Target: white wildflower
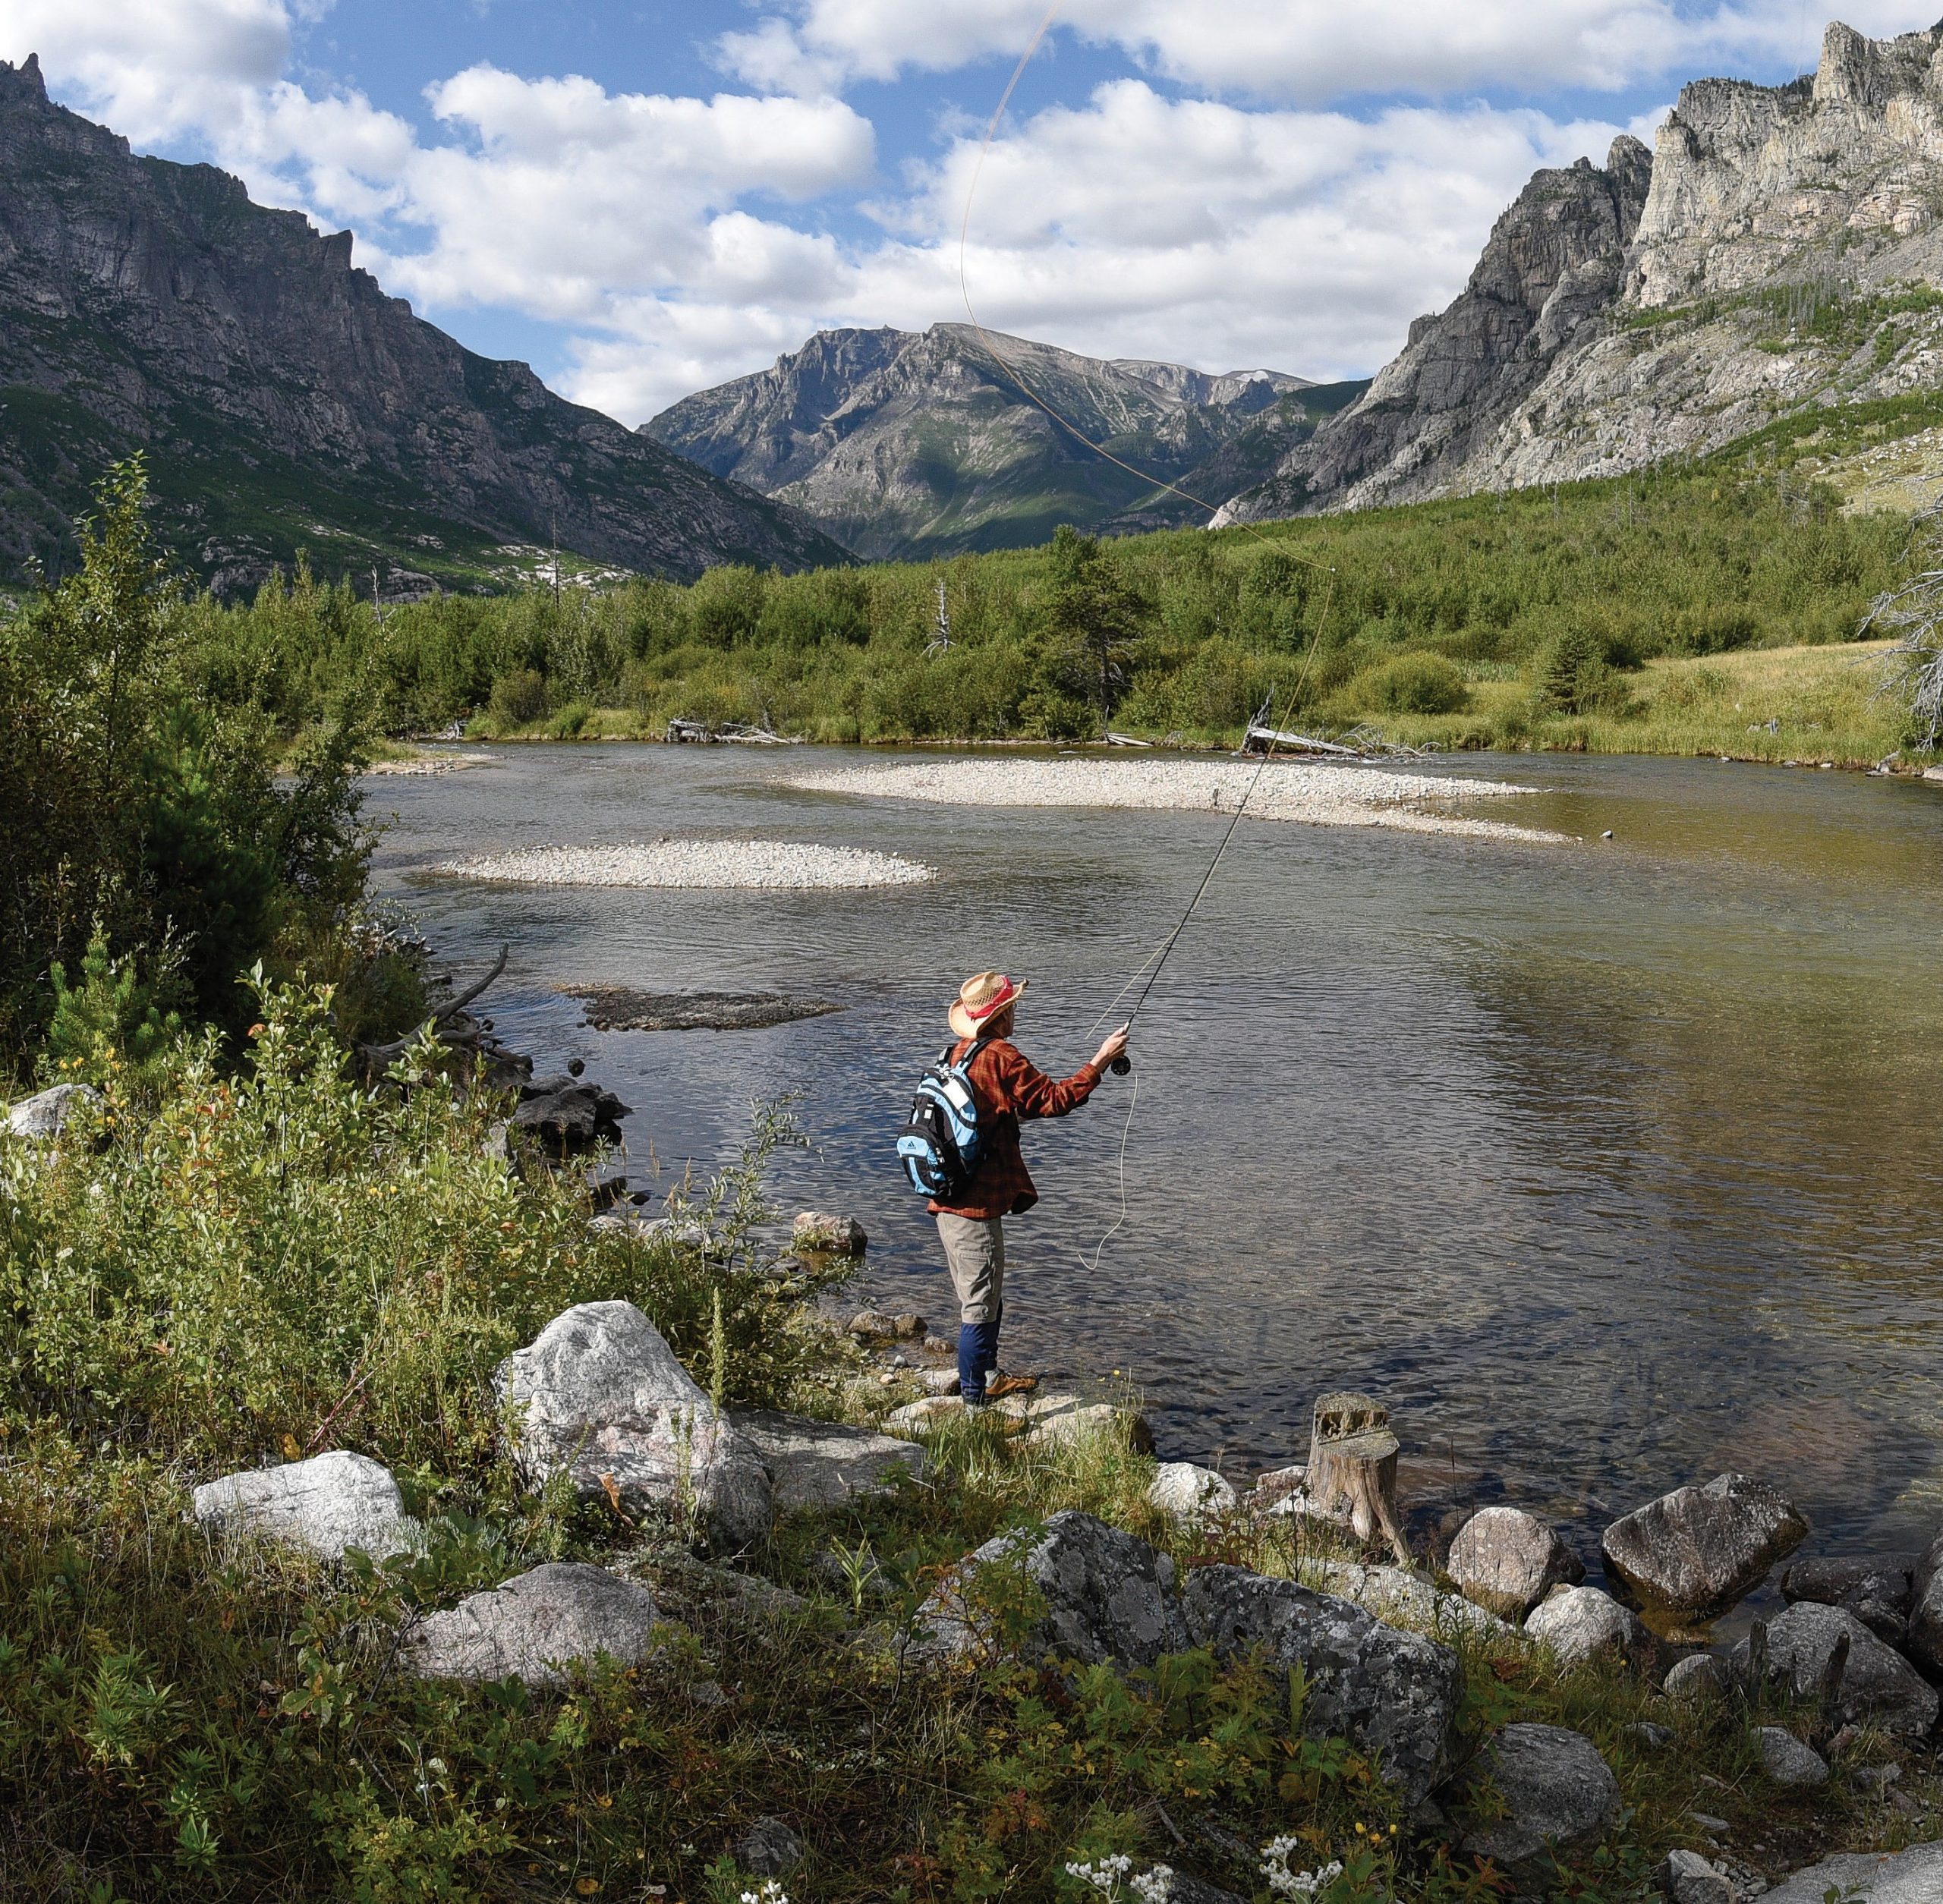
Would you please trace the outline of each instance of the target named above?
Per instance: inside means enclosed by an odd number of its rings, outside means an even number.
[[[759,1891],[745,1891],[741,1893],[740,1904],[789,1904],[789,1900],[782,1885],[774,1880],[764,1881]]]
[[[1140,1904],[1169,1904],[1173,1896],[1174,1874],[1170,1867],[1164,1864],[1157,1864],[1145,1873],[1132,1878],[1130,1888]]]
[[[1337,1860],[1313,1871],[1290,1871],[1288,1862],[1290,1854],[1301,1848],[1302,1841],[1293,1836],[1281,1836],[1264,1845],[1259,1867],[1271,1893],[1279,1897],[1312,1899],[1340,1875],[1344,1867]]]
[[[1109,1899],[1116,1897],[1122,1882],[1129,1877],[1132,1865],[1132,1858],[1124,1854],[1112,1854],[1103,1857],[1097,1862],[1068,1862],[1065,1868],[1067,1874],[1081,1880]]]

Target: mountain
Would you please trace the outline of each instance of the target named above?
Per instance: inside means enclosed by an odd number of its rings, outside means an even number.
[[[1363,386],[1317,385],[1266,370],[1216,376],[1157,361],[1098,360],[959,324],[937,324],[921,335],[891,329],[823,331],[770,368],[682,400],[642,426],[644,433],[716,473],[798,507],[865,557],[902,559],[1043,543],[1062,521],[1112,533],[1204,521],[1212,503],[1267,474],[1277,456]],[[1160,486],[1176,483],[1198,499],[1189,501]],[[1121,469],[1091,443],[1141,472]]]
[[[605,416],[556,396],[523,364],[480,358],[420,319],[351,263],[351,235],[320,236],[301,215],[253,205],[239,181],[216,169],[132,156],[125,140],[49,102],[34,58],[17,69],[0,62],[0,581],[21,581],[32,559],[57,571],[74,561],[72,520],[106,461],[140,448],[150,458],[157,530],[183,560],[222,593],[246,591],[305,546],[320,574],[383,572],[386,588],[498,587],[534,572],[554,539],[581,570],[647,571],[686,578],[725,560],[796,567],[850,560],[847,551],[786,507],[711,476]]]
[[[1356,403],[1284,454],[1268,480],[1233,498],[1215,518],[1223,523],[1625,473],[1755,437],[1787,444],[1793,468],[1831,482],[1857,502],[1907,508],[1933,494],[1943,455],[1943,26],[1876,42],[1838,23],[1827,28],[1815,75],[1775,88],[1717,78],[1688,84],[1659,131],[1651,160],[1634,140],[1618,140],[1604,168],[1541,172],[1497,225],[1466,291],[1441,315],[1418,320],[1406,348]]]

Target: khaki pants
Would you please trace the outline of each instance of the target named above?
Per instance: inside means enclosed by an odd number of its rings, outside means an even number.
[[[936,1220],[964,1325],[997,1324],[1002,1315],[1005,1249],[1001,1219],[980,1220],[940,1212]]]

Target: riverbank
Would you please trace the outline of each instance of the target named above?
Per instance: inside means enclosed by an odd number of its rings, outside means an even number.
[[[11,1271],[38,1292],[10,1332],[0,1530],[0,1754],[17,1803],[0,1855],[8,1895],[158,1896],[186,1869],[203,1896],[759,1898],[843,1904],[1006,1895],[1038,1904],[1108,1896],[1262,1900],[1308,1872],[1324,1904],[1472,1904],[1512,1874],[1529,1895],[1636,1904],[1677,1850],[1746,1896],[1833,1849],[1896,1848],[1935,1821],[1935,1692],[1884,1666],[1860,1622],[1815,1601],[1735,1679],[1664,1687],[1665,1650],[1617,1603],[1579,1587],[1552,1531],[1519,1515],[1511,1565],[1472,1566],[1457,1526],[1397,1563],[1305,1501],[1309,1477],[1224,1475],[1145,1453],[1134,1397],[1108,1383],[965,1419],[921,1317],[830,1316],[860,1237],[839,1220],[779,1235],[760,1194],[775,1123],[721,1181],[635,1207],[508,1142],[497,1100],[345,1090],[320,1001],[267,996],[251,1071],[219,1081],[185,1058],[140,1102],[117,1082],[36,1138],[5,1138]],[[1743,1592],[1801,1535],[1789,1509],[1743,1493],[1702,1550]],[[1795,1629],[1847,1633],[1856,1676],[1801,1665]]]

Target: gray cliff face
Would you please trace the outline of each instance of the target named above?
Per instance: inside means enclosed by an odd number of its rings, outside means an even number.
[[[711,470],[799,507],[865,555],[892,556],[1042,542],[1060,521],[1113,531],[1202,519],[1205,507],[1170,495],[1159,483],[1194,488],[1195,472],[1226,452],[1244,477],[1266,469],[1269,458],[1247,461],[1246,440],[1270,423],[1288,431],[1313,422],[1302,379],[1264,371],[1217,376],[1158,362],[1100,360],[963,325],[940,324],[920,335],[890,329],[822,332],[771,368],[683,400],[643,426],[644,432]],[[1142,474],[1121,470],[1088,445],[1096,442]],[[1216,501],[1235,486],[1230,479],[1212,493]]]
[[[1646,200],[1652,160],[1640,142],[1624,136],[1614,143],[1604,170],[1582,159],[1570,168],[1541,170],[1497,223],[1464,292],[1442,313],[1416,320],[1405,351],[1378,375],[1363,398],[1290,453],[1261,489],[1226,505],[1217,523],[1292,514],[1318,507],[1356,507],[1438,494],[1465,465],[1499,419],[1597,323],[1620,289],[1627,252]]]
[[[206,574],[232,588],[248,587],[301,541],[357,564],[361,548],[546,542],[615,567],[691,577],[712,562],[739,559],[792,565],[844,559],[845,552],[785,508],[716,480],[611,420],[556,397],[523,364],[481,359],[421,319],[352,263],[350,234],[320,236],[301,215],[252,205],[241,182],[218,170],[134,156],[124,139],[48,101],[36,61],[0,68],[0,458],[17,494],[0,512],[0,568],[47,550],[105,455],[143,448],[154,462],[161,518],[173,518]]]
[[[1935,389],[1943,371],[1943,27],[1875,42],[1838,22],[1827,28],[1815,75],[1778,88],[1713,79],[1686,86],[1659,133],[1652,161],[1630,140],[1608,161],[1611,226],[1590,199],[1596,173],[1540,174],[1494,234],[1470,288],[1444,315],[1421,326],[1364,399],[1284,459],[1269,482],[1230,502],[1217,521],[1248,519],[1626,473],[1676,455],[1706,452],[1815,407],[1918,395]],[[1863,456],[1830,455],[1819,470],[1858,501],[1906,507],[1943,461],[1935,432]],[[1579,181],[1571,213],[1551,222],[1532,200],[1568,177]]]

